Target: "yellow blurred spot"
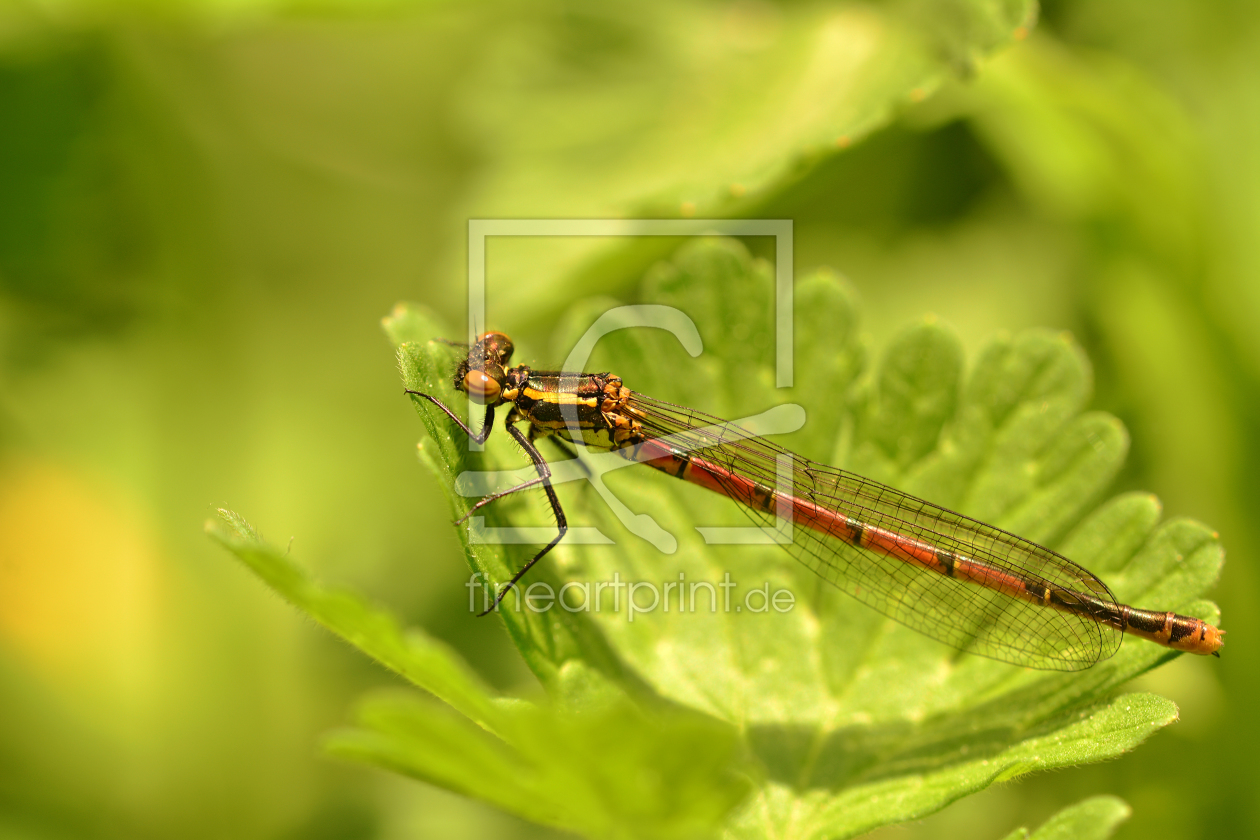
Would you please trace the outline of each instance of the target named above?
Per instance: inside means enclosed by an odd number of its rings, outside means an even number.
[[[738,183],[733,183],[730,187],[730,191],[731,195],[737,198],[742,197],[746,191],[745,185]]]
[[[49,678],[118,681],[121,688],[134,688],[149,675],[156,597],[156,555],[146,525],[115,489],[101,486],[72,471],[34,459],[13,459],[0,465],[0,642]]]
[[[910,91],[910,98],[912,102],[919,102],[923,101],[926,95],[925,91],[921,88],[915,88]]]
[[[694,216],[696,212],[696,206],[695,202],[689,201],[683,201],[680,206],[680,213],[683,217],[687,217],[689,218]]]
[[[851,138],[847,135],[840,135],[835,141],[835,145],[839,148],[848,148],[851,143]]]
[[[1026,26],[1021,25],[1015,28],[1013,32],[1013,36],[1015,40],[1020,41],[1024,40],[1028,37],[1029,31]]]

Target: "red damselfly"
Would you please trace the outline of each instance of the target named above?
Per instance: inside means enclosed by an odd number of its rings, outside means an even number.
[[[544,490],[557,520],[558,533],[496,595],[492,611],[517,582],[564,537],[569,525],[550,480],[552,472],[534,442],[550,436],[593,449],[607,450],[733,499],[759,526],[773,528],[788,520],[796,526],[783,546],[810,570],[863,603],[921,633],[959,649],[1014,664],[1047,670],[1081,670],[1115,654],[1126,632],[1183,652],[1219,655],[1224,632],[1198,618],[1120,605],[1100,578],[1057,553],[1015,535],[854,474],[816,463],[714,417],[626,389],[617,375],[534,370],[524,365],[509,367],[514,345],[505,334],[490,331],[473,343],[456,369],[452,384],[486,409],[482,428],[476,433],[435,396],[408,389],[407,393],[433,403],[480,445],[492,431],[496,407],[511,404],[504,426],[532,460],[538,477],[477,501],[467,515],[506,495],[539,486]],[[517,427],[528,422],[528,435]]]

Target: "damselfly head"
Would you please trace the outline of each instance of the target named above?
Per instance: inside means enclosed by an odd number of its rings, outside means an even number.
[[[480,337],[470,349],[467,357],[457,365],[454,377],[454,385],[456,389],[467,393],[471,399],[482,404],[493,405],[498,402],[507,378],[507,367],[514,349],[512,342],[504,333],[488,332]]]
[[[485,359],[496,359],[500,365],[506,368],[514,351],[514,346],[510,338],[501,332],[487,332],[478,339],[478,343],[483,349]]]

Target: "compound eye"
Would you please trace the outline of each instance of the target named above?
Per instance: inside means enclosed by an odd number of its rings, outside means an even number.
[[[492,403],[500,396],[501,388],[499,382],[482,371],[478,370],[469,370],[464,378],[464,389],[471,399],[483,403]]]

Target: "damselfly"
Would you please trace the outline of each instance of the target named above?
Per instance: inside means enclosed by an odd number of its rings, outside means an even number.
[[[535,487],[544,489],[557,521],[558,533],[497,594],[491,611],[524,575],[564,537],[569,525],[551,482],[551,470],[534,442],[548,436],[586,447],[609,451],[733,499],[760,526],[773,528],[787,520],[796,525],[784,547],[810,570],[858,600],[901,623],[955,648],[1014,664],[1047,670],[1080,670],[1115,654],[1126,632],[1180,651],[1218,655],[1225,632],[1197,618],[1122,605],[1097,576],[1053,551],[1012,534],[854,474],[818,464],[712,416],[630,391],[616,375],[533,370],[525,365],[509,367],[514,345],[505,334],[490,331],[479,338],[456,368],[452,384],[486,409],[482,428],[476,433],[434,395],[406,391],[437,406],[479,445],[492,431],[496,407],[511,404],[504,427],[531,458],[538,477],[477,501],[467,515],[506,495]],[[528,435],[517,427],[527,421]]]

